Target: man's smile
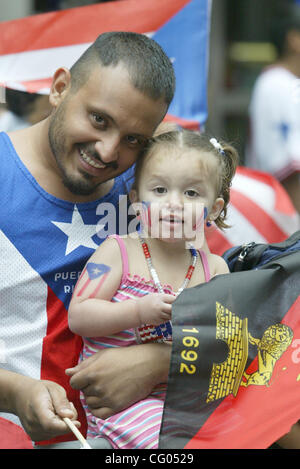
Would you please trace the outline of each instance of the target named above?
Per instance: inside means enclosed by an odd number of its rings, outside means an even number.
[[[93,157],[92,157],[85,152],[81,147],[79,150],[81,158],[86,162],[92,166],[96,168],[104,168],[107,166],[99,162]]]
[[[78,146],[79,153],[80,157],[81,166],[89,173],[96,176],[99,175],[100,171],[98,170],[102,170],[107,168],[111,168],[115,170],[119,169],[118,168],[118,164],[116,161],[110,162],[107,164],[103,163],[98,155],[96,157],[95,152],[91,152],[84,148],[80,146]]]

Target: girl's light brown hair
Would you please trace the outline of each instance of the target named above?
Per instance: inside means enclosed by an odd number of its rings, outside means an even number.
[[[227,209],[230,198],[230,189],[238,162],[238,153],[234,147],[224,142],[220,141],[222,152],[215,148],[206,134],[196,132],[184,129],[176,130],[164,131],[160,134],[160,129],[149,142],[136,164],[135,171],[135,180],[132,189],[137,190],[142,169],[147,156],[151,157],[152,152],[163,145],[169,148],[175,147],[176,149],[180,148],[193,149],[210,154],[212,158],[216,158],[217,163],[216,188],[216,198],[220,197],[224,199],[224,206],[219,216],[215,221],[216,225],[221,229],[229,228],[225,221],[227,214]]]

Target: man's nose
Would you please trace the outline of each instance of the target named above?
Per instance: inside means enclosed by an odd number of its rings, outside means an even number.
[[[96,142],[95,147],[96,152],[98,153],[99,157],[104,164],[107,164],[115,162],[118,160],[120,147],[120,139],[117,137],[108,137],[100,141]]]

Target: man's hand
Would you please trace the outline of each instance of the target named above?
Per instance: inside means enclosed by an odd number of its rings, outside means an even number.
[[[134,403],[148,396],[156,384],[167,381],[171,351],[170,345],[166,344],[144,344],[135,346],[110,349],[106,349],[98,352],[75,367],[65,371],[71,378],[70,383],[73,388],[82,390],[84,394],[87,404],[93,414],[97,417],[104,419],[128,407]]]
[[[61,418],[68,417],[73,420],[74,424],[79,428],[80,424],[76,419],[78,414],[72,403],[67,400],[65,389],[56,383],[49,381],[40,381],[18,375],[14,399],[14,411],[19,417],[26,432],[33,441],[45,440],[56,436],[70,432],[69,428]]]

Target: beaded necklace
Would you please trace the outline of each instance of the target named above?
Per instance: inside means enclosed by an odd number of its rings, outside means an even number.
[[[157,273],[153,265],[148,245],[142,236],[138,232],[139,239],[141,243],[150,274],[156,286],[160,293],[164,293],[162,286]],[[186,288],[192,276],[197,260],[197,251],[191,246],[190,250],[192,261],[188,268],[183,284],[181,286],[175,294],[177,296]]]

